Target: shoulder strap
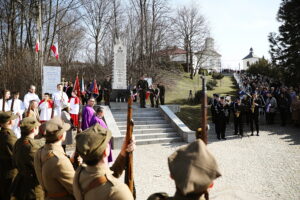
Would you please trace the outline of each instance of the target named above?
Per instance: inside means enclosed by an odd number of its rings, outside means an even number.
[[[106,176],[101,176],[94,179],[94,180],[90,182],[88,186],[82,191],[83,195],[84,195],[90,191],[91,190],[107,182],[107,180]]]
[[[91,181],[88,186],[83,189],[81,188],[80,181],[80,176],[83,168],[85,167],[81,166],[78,166],[80,167],[79,170],[77,179],[78,185],[79,190],[82,198],[82,200],[84,200],[84,198],[85,194],[86,194],[91,190],[107,182],[108,181],[106,177],[107,176],[104,176],[98,177]]]

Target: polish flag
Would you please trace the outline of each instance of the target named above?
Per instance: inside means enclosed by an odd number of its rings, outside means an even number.
[[[56,45],[52,45],[50,48],[54,54],[54,56],[56,57],[57,61],[59,57],[57,45],[55,46]]]
[[[35,51],[38,52],[39,50],[39,40],[36,40]]]

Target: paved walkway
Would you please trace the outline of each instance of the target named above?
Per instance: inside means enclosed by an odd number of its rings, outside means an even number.
[[[300,199],[300,129],[292,128],[283,128],[277,125],[269,127],[264,125],[260,128],[262,129],[259,137],[255,136],[240,138],[232,135],[233,131],[231,125],[227,130],[227,140],[216,141],[213,128],[210,132],[208,148],[215,156],[219,164],[223,176],[215,181],[214,187],[211,191],[211,200],[215,196],[223,196],[222,200],[227,199],[242,199],[240,198],[224,198],[228,193],[235,193],[238,195],[242,195],[247,199],[262,199],[271,200],[275,199],[290,200],[296,200]],[[135,170],[135,178],[137,193],[137,200],[145,200],[151,193],[165,191],[171,195],[175,192],[173,180],[170,180],[167,162],[167,157],[179,147],[186,143],[172,143],[170,144],[159,144],[138,146],[134,154]],[[113,151],[115,156],[119,151]]]

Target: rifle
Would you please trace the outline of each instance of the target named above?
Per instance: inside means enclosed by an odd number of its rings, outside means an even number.
[[[207,122],[207,97],[206,90],[207,92],[206,86],[206,82],[205,75],[203,75],[202,77],[201,75],[202,83],[202,101],[201,110],[202,114],[201,121],[201,128],[198,129],[196,133],[196,139],[201,139],[207,146],[208,138],[207,133],[208,129]],[[209,200],[209,194],[207,189],[204,193],[204,196],[206,200]]]
[[[128,186],[134,197],[134,200],[136,197],[136,193],[134,185],[133,170],[133,153],[131,152],[127,152],[126,161],[125,178],[125,182]],[[128,103],[127,122],[127,127],[126,138],[126,143],[129,144],[132,139],[132,135],[133,131],[134,122],[132,118],[132,100],[131,96],[130,95],[128,99]]]

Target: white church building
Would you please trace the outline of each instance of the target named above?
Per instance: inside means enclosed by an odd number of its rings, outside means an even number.
[[[241,64],[243,64],[241,70],[246,70],[250,67],[249,66],[255,63],[259,60],[259,57],[254,55],[253,50],[253,49],[251,46],[249,54],[245,57],[242,60],[243,63]]]
[[[206,69],[209,71],[215,71],[220,72],[221,70],[221,54],[220,54],[215,50],[214,43],[214,39],[209,37],[210,38],[206,38],[205,43],[204,49],[203,50],[196,53],[195,54],[197,57],[197,69]]]

